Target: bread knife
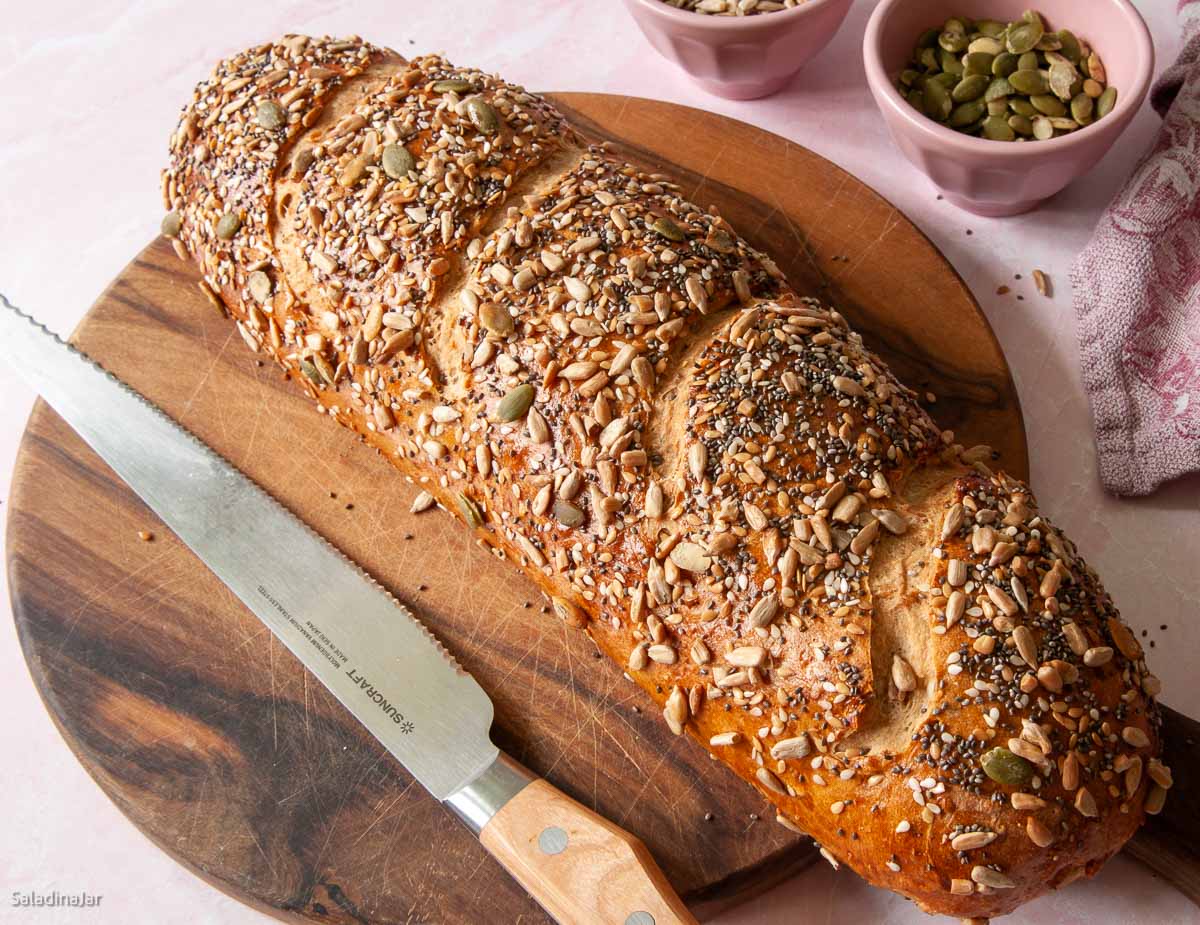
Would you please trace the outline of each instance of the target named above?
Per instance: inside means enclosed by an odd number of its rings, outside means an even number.
[[[494,710],[488,695],[408,609],[276,500],[141,395],[0,296],[0,356],[35,389],[159,517],[342,704],[434,797],[444,803],[536,901],[561,925],[665,925],[696,922],[639,839],[576,802],[499,750],[489,739]]]

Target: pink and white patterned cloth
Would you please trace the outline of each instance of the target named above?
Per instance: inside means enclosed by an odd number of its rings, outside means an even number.
[[[1179,0],[1179,10],[1186,42],[1178,62],[1164,73],[1152,91],[1152,103],[1165,120],[1155,144],[1103,216],[1093,238],[1071,269],[1084,384],[1093,412],[1101,478],[1106,489],[1118,495],[1146,495],[1171,478],[1200,470],[1200,0]]]

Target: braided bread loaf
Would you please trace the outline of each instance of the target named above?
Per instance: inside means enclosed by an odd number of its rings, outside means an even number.
[[[939,913],[992,917],[1099,867],[1163,801],[1171,776],[1158,760],[1157,680],[1147,672],[1141,648],[1072,544],[1040,514],[1029,489],[955,447],[837,313],[792,291],[771,260],[748,245],[718,216],[686,201],[666,177],[642,174],[601,147],[584,148],[548,102],[493,77],[428,56],[411,62],[361,41],[288,37],[224,60],[184,109],[163,181],[167,234],[200,265],[211,300],[233,317],[245,341],[292,372],[323,413],[352,429],[546,590],[563,620],[586,631],[659,704],[672,731],[692,735],[774,803],[781,824],[812,834],[827,856]]]

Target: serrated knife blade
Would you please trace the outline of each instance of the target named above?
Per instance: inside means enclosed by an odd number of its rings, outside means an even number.
[[[338,700],[431,794],[448,805],[480,838],[486,847],[559,922],[610,922],[644,925],[694,921],[639,841],[555,790],[502,753],[489,739],[494,705],[483,690],[409,610],[274,498],[129,386],[15,307],[0,293],[0,358],[20,374]],[[576,864],[613,866],[606,883],[579,878]]]

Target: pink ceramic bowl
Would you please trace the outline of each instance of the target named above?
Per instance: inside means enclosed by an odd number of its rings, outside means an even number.
[[[623,0],[646,38],[663,56],[677,64],[704,89],[716,95],[733,99],[752,99],[766,96],[782,88],[803,66],[830,42],[844,19],[854,0],[810,0],[792,9],[743,17],[714,16],[677,9],[658,0]]]
[[[913,164],[926,173],[950,203],[983,216],[1013,215],[1030,210],[1095,165],[1123,132],[1145,99],[1154,70],[1154,50],[1150,34],[1139,13],[1128,0],[881,0],[868,22],[864,40],[864,56],[868,83],[896,144]],[[1118,89],[1118,104],[1108,116],[1074,133],[1050,140],[1019,143],[996,142],[964,135],[936,123],[911,107],[894,86],[894,77],[902,70],[918,35],[954,15],[1010,21],[1018,19],[1027,8],[1037,9],[1052,29],[1067,28],[1092,47],[1104,62],[1110,84]]]

